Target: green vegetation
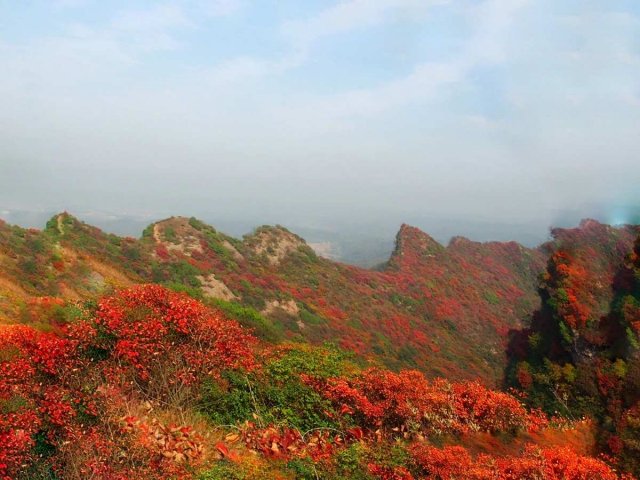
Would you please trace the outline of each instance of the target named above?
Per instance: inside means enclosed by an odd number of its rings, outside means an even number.
[[[204,383],[200,409],[214,424],[234,424],[256,419],[263,424],[274,424],[297,429],[303,432],[316,428],[338,426],[326,413],[333,411],[331,404],[312,388],[304,384],[299,375],[303,373],[320,378],[336,377],[353,369],[352,356],[329,346],[322,348],[311,348],[300,345],[293,349],[286,349],[282,355],[266,362],[263,371],[258,374],[243,374],[231,371],[223,372],[224,383],[210,381]]]
[[[277,343],[283,339],[283,328],[282,324],[274,322],[266,318],[255,309],[241,304],[237,302],[227,301],[220,299],[213,299],[210,303],[222,311],[227,316],[237,321],[242,325],[252,330],[255,335],[260,338],[273,343]]]

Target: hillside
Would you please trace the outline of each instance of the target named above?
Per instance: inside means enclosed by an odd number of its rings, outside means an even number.
[[[328,340],[368,358],[374,358],[389,368],[416,367],[430,376],[445,376],[452,379],[479,378],[488,384],[500,384],[506,360],[504,353],[510,330],[522,328],[539,305],[538,278],[552,244],[571,241],[571,230],[555,231],[556,239],[538,249],[528,249],[516,243],[477,243],[457,236],[445,248],[420,230],[403,225],[397,235],[395,251],[385,266],[378,270],[367,270],[318,257],[303,239],[281,227],[261,227],[238,241],[197,220],[175,217],[148,226],[140,239],[122,238],[98,230],[64,213],[52,218],[43,231],[27,230],[4,224],[0,226],[0,313],[7,319],[21,318],[34,308],[34,297],[49,296],[75,300],[93,298],[116,287],[141,282],[154,282],[185,291],[223,310],[270,341],[299,340],[320,344]],[[578,229],[594,246],[617,240],[623,249],[630,246],[633,236],[629,230],[604,227],[604,232],[584,226]]]
[[[139,240],[108,235],[64,213],[53,218],[42,232],[2,225],[0,241],[3,258],[1,274],[4,281],[2,311],[6,319],[22,317],[39,295],[74,299],[91,298],[117,287],[143,281],[162,283],[207,300],[217,299],[218,307],[243,314],[239,320],[258,328],[257,333],[272,340],[295,339],[318,344],[329,340],[365,356],[374,356],[392,369],[411,365],[431,375],[446,375],[451,378],[478,378],[495,385],[503,373],[506,332],[520,323],[536,305],[535,284],[543,263],[540,253],[512,244],[478,244],[458,238],[448,247],[422,245],[412,236],[420,231],[403,226],[398,235],[396,250],[385,268],[376,272],[319,258],[303,239],[281,227],[262,227],[238,241],[194,219],[174,218],[150,225]],[[440,252],[432,257],[431,246]],[[461,343],[460,337],[474,341]]]
[[[183,294],[174,293],[158,285],[140,285],[119,291],[82,308],[72,320],[53,319],[48,322],[55,334],[30,325],[0,326],[0,478],[8,480],[143,480],[194,479],[199,480],[338,479],[383,480],[443,479],[479,480],[484,479],[615,480],[625,478],[593,456],[593,431],[590,423],[549,420],[538,412],[526,410],[518,399],[508,394],[489,390],[476,382],[454,382],[444,379],[427,380],[419,371],[404,370],[397,373],[363,364],[345,352],[291,343],[277,347],[260,341],[239,325]]]
[[[148,226],[139,240],[107,234],[65,213],[53,217],[41,231],[0,224],[0,431],[0,479],[169,479],[355,479],[372,480],[523,478],[550,479],[623,478],[611,466],[638,473],[637,450],[639,255],[639,227],[614,228],[588,219],[575,229],[553,229],[551,241],[533,250],[509,241],[480,243],[456,236],[445,247],[418,229],[403,224],[397,235],[395,251],[379,270],[363,269],[319,257],[302,238],[282,227],[263,226],[241,239],[232,238],[193,218],[173,217]],[[517,396],[489,389],[502,384],[505,367],[509,384],[521,391]],[[606,463],[592,456],[598,452],[607,452]]]
[[[597,421],[599,448],[611,454],[621,468],[640,474],[640,235],[632,247],[622,235],[611,236],[611,228],[591,222],[585,222],[580,229],[557,232],[558,239],[551,253],[541,287],[542,307],[534,313],[530,327],[514,333],[511,344],[508,379],[512,385],[522,390],[528,404],[551,413],[558,412],[569,418],[591,417]],[[600,242],[592,242],[596,236]]]

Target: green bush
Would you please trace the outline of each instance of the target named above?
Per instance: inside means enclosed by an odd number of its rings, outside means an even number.
[[[236,302],[227,301],[220,299],[211,300],[212,304],[223,312],[226,316],[237,321],[243,326],[253,330],[255,335],[260,338],[273,343],[280,342],[283,338],[283,326],[279,323],[275,323],[266,318],[253,308],[241,304]]]
[[[347,478],[355,480],[371,480],[373,477],[366,472],[366,466],[364,461],[365,453],[365,448],[361,443],[356,443],[351,445],[347,448],[337,453],[335,457],[335,478]]]
[[[223,460],[219,462],[211,469],[201,473],[197,476],[197,480],[250,480],[250,478],[242,466],[228,462]]]
[[[181,283],[171,282],[165,282],[164,285],[168,288],[176,292],[185,293],[191,297],[198,300],[204,300],[204,295],[200,287],[195,287],[187,285]]]
[[[327,378],[340,375],[351,368],[350,356],[335,349],[299,346],[281,357],[267,362],[261,371],[250,374],[229,371],[222,374],[222,382],[210,380],[203,384],[200,407],[201,411],[215,424],[234,424],[253,419],[255,414],[266,424],[278,424],[296,428],[303,431],[321,427],[337,427],[335,420],[326,412],[332,412],[332,405],[315,391],[300,380],[300,373],[306,373],[314,376]]]

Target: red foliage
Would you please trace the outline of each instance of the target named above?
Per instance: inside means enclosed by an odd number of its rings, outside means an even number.
[[[208,375],[216,376],[222,368],[253,368],[255,364],[252,348],[256,341],[234,322],[223,319],[195,300],[154,285],[143,285],[119,292],[100,301],[94,317],[71,324],[61,330],[61,335],[41,332],[26,326],[3,327],[0,333],[0,480],[10,479],[34,461],[42,461],[34,452],[36,434],[54,450],[55,454],[46,460],[61,476],[70,463],[81,478],[119,479],[182,478],[185,474],[185,464],[197,462],[202,451],[199,436],[188,427],[164,426],[156,421],[151,423],[130,417],[120,420],[114,417],[119,398],[125,394],[116,385],[137,385],[139,389],[133,394],[162,397],[161,380],[184,387]]]
[[[566,448],[542,449],[530,444],[521,455],[516,457],[495,457],[487,455],[480,455],[474,459],[463,447],[453,446],[442,449],[419,443],[412,446],[411,453],[422,474],[435,479],[481,480],[490,478],[497,480],[588,480],[592,479],[607,480],[618,480],[618,475],[604,463],[593,458],[577,455],[573,450]]]
[[[202,304],[184,295],[178,294],[156,285],[145,285],[134,287],[102,300],[99,304],[95,320],[96,335],[90,337],[88,346],[112,352],[121,366],[133,368],[141,380],[148,381],[155,365],[171,366],[176,380],[188,384],[193,383],[194,379],[205,374],[216,374],[222,368],[253,368],[252,347],[256,340],[235,323],[225,320],[214,314]]]
[[[298,457],[309,457],[316,461],[329,458],[334,453],[335,449],[344,443],[344,438],[330,429],[319,429],[308,432],[304,435],[298,430],[285,427],[270,426],[265,428],[258,428],[251,422],[246,422],[241,431],[245,446],[252,451],[260,453],[268,458],[279,459],[288,459]]]
[[[406,468],[402,467],[391,467],[381,466],[374,463],[370,463],[367,467],[369,473],[377,478],[381,480],[414,480],[414,478],[411,474]]]
[[[387,433],[394,434],[417,433],[425,435],[444,433],[462,433],[470,431],[513,431],[531,427],[531,418],[519,401],[507,394],[489,390],[475,382],[451,384],[445,380],[440,379],[430,382],[419,371],[403,371],[396,373],[382,370],[372,369],[353,379],[333,378],[325,381],[303,376],[303,380],[335,404],[340,412],[352,415],[364,425],[373,430],[381,428]]]
[[[555,299],[557,314],[574,330],[582,330],[592,314],[592,310],[596,308],[594,296],[591,294],[589,272],[567,252],[561,250],[554,253],[549,261],[549,271],[545,276],[546,286],[551,296]]]
[[[161,243],[160,243],[156,245],[155,252],[158,257],[163,260],[168,260],[170,257],[169,251],[165,245]]]
[[[516,377],[519,384],[524,390],[530,389],[533,384],[533,378],[529,369],[526,364],[520,364],[517,369],[516,373]]]

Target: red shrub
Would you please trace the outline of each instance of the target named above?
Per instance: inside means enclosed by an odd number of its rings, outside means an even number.
[[[541,449],[532,445],[528,446],[519,457],[494,457],[486,455],[480,455],[474,459],[463,447],[456,446],[440,449],[424,444],[414,444],[409,451],[422,474],[435,479],[480,480],[489,478],[499,480],[587,480],[591,479],[606,480],[618,480],[617,474],[602,462],[593,458],[580,456],[568,448]]]
[[[489,390],[475,382],[453,384],[441,379],[430,382],[418,371],[403,371],[396,373],[382,370],[372,369],[353,379],[335,378],[323,381],[307,377],[302,378],[336,405],[340,411],[354,416],[369,428],[376,429],[381,427],[394,432],[412,432],[425,434],[444,433],[462,433],[468,431],[488,431],[493,432],[523,429],[529,427],[529,416],[523,406],[513,397],[507,394]]]
[[[253,347],[256,341],[236,323],[219,317],[197,301],[154,285],[143,285],[124,290],[100,301],[95,316],[63,327],[60,336],[41,332],[26,326],[1,327],[0,336],[0,480],[8,480],[33,462],[47,462],[61,478],[97,478],[106,480],[183,478],[189,471],[185,463],[199,460],[201,452],[200,437],[185,426],[176,429],[158,424],[136,423],[136,428],[123,428],[118,419],[119,402],[128,392],[132,398],[142,395],[159,399],[171,388],[179,391],[208,375],[217,375],[220,370],[230,368],[252,368],[254,364]],[[36,439],[54,451],[46,460],[35,454]],[[158,441],[158,435],[163,439],[163,446]]]

